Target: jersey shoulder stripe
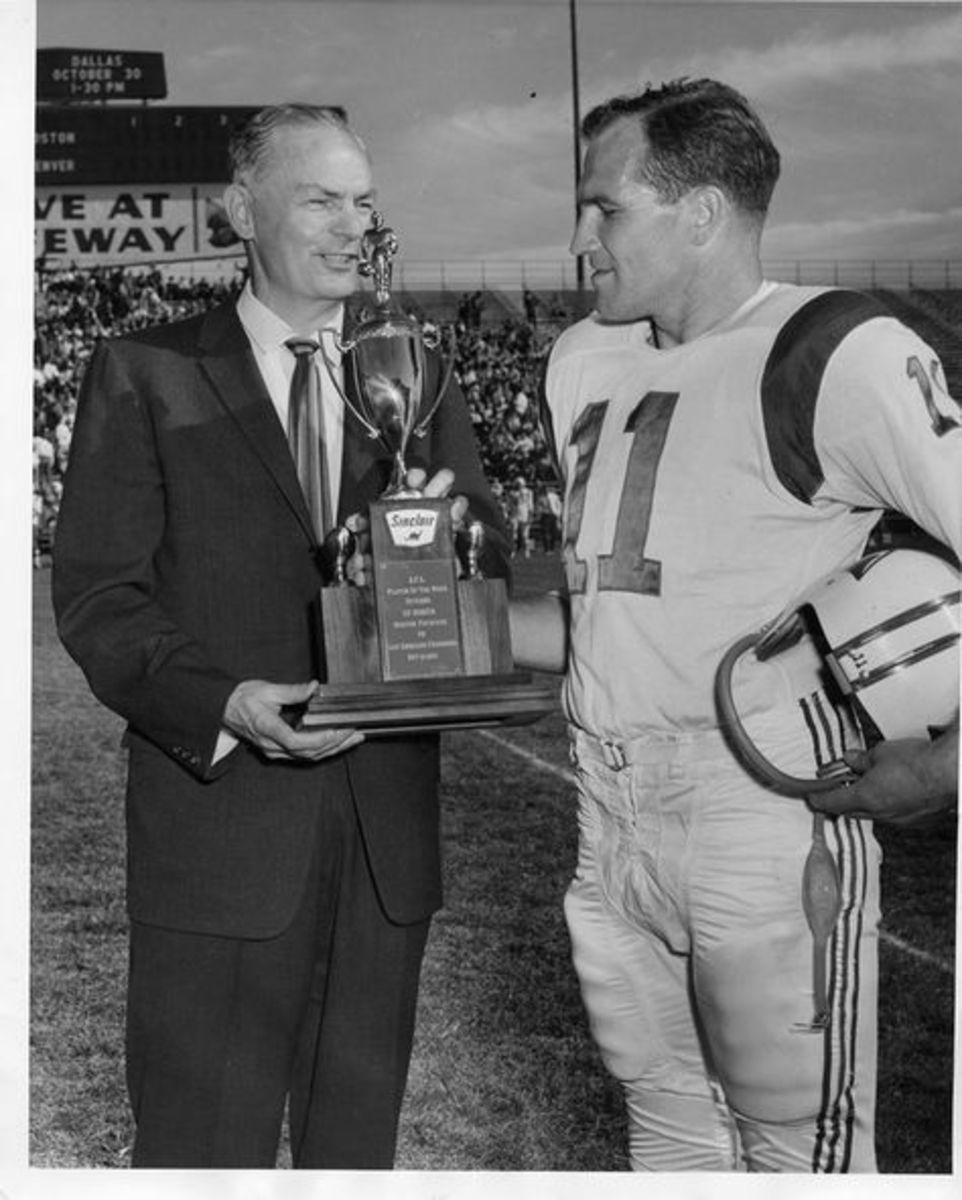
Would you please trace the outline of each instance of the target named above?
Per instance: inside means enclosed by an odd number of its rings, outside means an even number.
[[[814,443],[815,410],[824,374],[833,355],[847,335],[859,326],[872,319],[891,315],[885,307],[870,296],[846,290],[829,290],[808,301],[788,319],[778,334],[766,361],[761,384],[761,404],[769,455],[779,481],[797,499],[809,505],[824,479]]]

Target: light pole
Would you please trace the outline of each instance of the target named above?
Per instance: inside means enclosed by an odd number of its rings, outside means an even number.
[[[578,211],[578,194],[581,176],[580,133],[580,112],[576,0],[569,0],[569,15],[572,103],[574,166],[575,219],[577,223]],[[584,264],[582,255],[576,255],[576,280],[579,302],[584,290]]]

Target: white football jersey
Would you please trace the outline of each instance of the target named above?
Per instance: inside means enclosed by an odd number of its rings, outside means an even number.
[[[548,420],[565,485],[564,560],[573,620],[565,702],[570,721],[598,737],[623,740],[657,730],[693,730],[717,725],[712,688],[718,663],[735,640],[766,625],[820,577],[857,559],[883,509],[898,509],[960,555],[962,543],[962,413],[947,392],[940,362],[929,346],[868,296],[840,290],[765,283],[742,308],[695,340],[662,350],[649,343],[647,323],[608,327],[592,316],[565,331],[552,350],[544,383]],[[763,689],[752,700],[756,712],[771,700]]]

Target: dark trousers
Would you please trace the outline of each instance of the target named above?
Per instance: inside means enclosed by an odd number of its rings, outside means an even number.
[[[134,1167],[221,1168],[269,1168],[275,1165],[285,1103],[288,1098],[292,1161],[298,1168],[391,1169],[394,1159],[398,1121],[412,1045],[419,974],[430,920],[402,927],[387,920],[376,895],[347,785],[342,794],[320,796],[317,847],[303,902],[292,924],[279,936],[265,940],[247,940],[183,933],[134,923],[131,930],[127,1033],[127,1082],[137,1130],[133,1153]]]

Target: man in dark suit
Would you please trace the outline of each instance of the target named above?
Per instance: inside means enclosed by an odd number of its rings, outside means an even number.
[[[128,721],[128,907],[131,925],[126,1077],[137,1130],[132,1162],[143,1167],[273,1167],[286,1101],[295,1167],[390,1168],[412,1042],[419,971],[431,914],[441,903],[438,815],[438,742],[435,734],[365,740],[357,731],[294,730],[284,712],[309,700],[325,668],[315,609],[320,580],[319,540],[284,432],[295,355],[285,341],[342,328],[344,302],[356,289],[362,236],[371,223],[374,195],[368,154],[337,109],[287,104],[260,112],[234,139],[225,208],[247,251],[250,279],[237,302],[197,317],[98,345],[84,379],[60,518],[54,568],[54,598],[60,634],[99,698]],[[487,574],[505,573],[505,542],[495,504],[483,478],[464,401],[455,386],[410,455],[436,492],[456,481],[457,505],[489,527]],[[382,492],[392,463],[333,394],[323,400],[323,473],[332,511],[342,521]],[[430,362],[426,390],[436,385],[437,363]]]

